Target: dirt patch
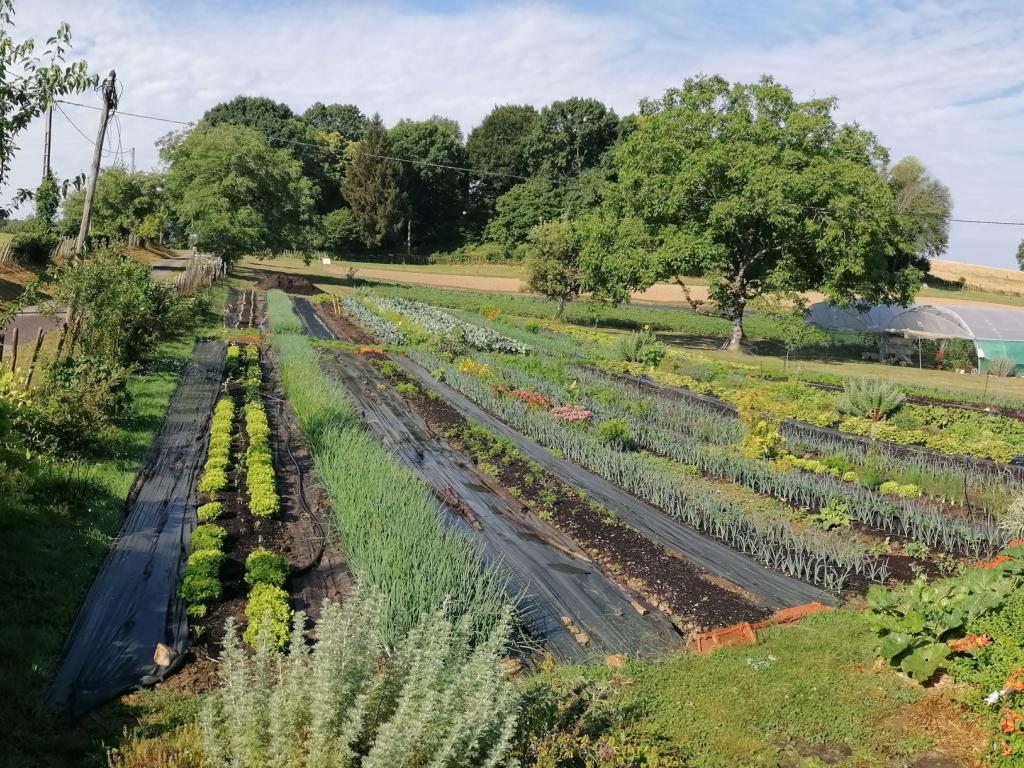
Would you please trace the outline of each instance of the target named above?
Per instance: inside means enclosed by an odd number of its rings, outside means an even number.
[[[264,277],[256,284],[256,288],[264,291],[274,289],[279,289],[289,293],[301,295],[313,295],[322,293],[321,289],[317,288],[306,276],[280,273],[271,273]]]
[[[371,345],[376,343],[375,339],[350,319],[343,313],[339,315],[335,315],[332,309],[326,305],[316,305],[316,309],[321,320],[336,336],[339,340],[348,341],[355,343]]]
[[[503,456],[485,460],[470,444],[478,439],[471,431],[470,423],[453,407],[442,399],[431,397],[409,379],[397,373],[395,379],[416,386],[416,395],[403,395],[435,433],[445,437],[452,446],[468,454],[481,470],[492,476],[514,496],[576,542],[616,581],[642,596],[671,618],[674,624],[685,633],[765,618],[770,613],[735,585],[713,578],[681,556],[669,552],[594,504],[537,466],[520,457]]]
[[[908,707],[902,709],[885,723],[885,729],[898,733],[919,734],[923,732],[932,737],[934,743],[931,749],[912,758],[909,764],[913,768],[958,768],[980,764],[979,759],[987,748],[992,736],[988,726],[980,716],[965,708],[958,699],[957,685],[945,682],[950,678],[944,676],[935,686],[927,690],[921,699]]]

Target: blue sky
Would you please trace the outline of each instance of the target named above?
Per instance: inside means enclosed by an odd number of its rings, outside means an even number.
[[[1017,3],[967,0],[882,2],[825,1],[701,2],[662,0],[501,3],[460,0],[392,0],[375,4],[318,0],[88,0],[15,0],[19,35],[45,39],[61,19],[70,22],[78,51],[97,72],[116,68],[124,81],[123,110],[189,120],[197,118],[212,104],[240,93],[268,95],[301,110],[316,100],[358,103],[366,112],[379,111],[388,122],[440,113],[457,119],[467,133],[495,103],[544,103],[574,95],[598,97],[625,115],[643,98],[656,96],[696,72],[719,73],[732,80],[751,80],[766,72],[793,88],[799,97],[837,96],[841,120],[854,121],[875,132],[896,158],[915,153],[952,190],[957,218],[1024,221],[1024,54],[1024,11]],[[1011,267],[1024,228],[953,224],[949,259]],[[73,175],[86,166],[91,149],[60,114],[55,119],[57,173]],[[121,117],[121,148],[135,146],[137,166],[148,168],[158,160],[152,143],[170,126]],[[11,187],[36,184],[42,139],[37,125],[23,137]],[[95,131],[95,112],[66,106],[67,116],[90,135]]]

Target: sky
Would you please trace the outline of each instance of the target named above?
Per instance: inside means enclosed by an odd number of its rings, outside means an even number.
[[[839,118],[873,131],[896,159],[913,153],[952,191],[955,218],[1024,222],[1024,7],[1013,0],[894,0],[769,0],[698,2],[686,0],[566,0],[562,2],[475,2],[471,0],[413,0],[367,3],[320,0],[16,0],[15,38],[33,37],[41,44],[63,20],[71,25],[75,56],[85,58],[94,73],[116,69],[123,86],[120,110],[188,121],[198,119],[212,105],[240,94],[269,96],[301,112],[314,101],[356,103],[367,115],[378,111],[387,123],[439,114],[455,118],[467,134],[496,103],[545,103],[572,96],[596,97],[626,115],[642,97],[657,97],[696,73],[720,74],[732,81],[753,81],[766,72],[793,89],[798,98],[836,96]],[[1015,251],[1024,227],[953,223],[947,259],[1016,268]],[[60,177],[74,176],[88,167],[97,123],[96,111],[64,104],[54,118],[53,170]],[[121,115],[112,126],[103,163],[129,162],[127,152],[134,146],[137,169],[151,169],[158,161],[155,139],[178,126]],[[3,199],[20,187],[35,187],[41,175],[43,137],[40,120],[18,138],[19,151]],[[98,106],[99,96],[89,92],[73,99]]]

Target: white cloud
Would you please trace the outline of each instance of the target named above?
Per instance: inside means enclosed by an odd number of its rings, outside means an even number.
[[[455,117],[467,131],[496,103],[529,102],[539,105],[572,95],[597,96],[625,114],[644,96],[654,96],[696,72],[718,72],[731,79],[752,79],[767,71],[805,96],[837,95],[841,116],[873,130],[896,156],[915,153],[953,190],[957,217],[1024,220],[1020,179],[1024,177],[1024,154],[1019,137],[1024,105],[1024,58],[1018,54],[1024,19],[1013,3],[938,3],[922,0],[895,8],[886,3],[735,3],[735,9],[665,0],[596,11],[545,4],[487,5],[439,13],[400,7],[324,2],[188,10],[156,7],[161,0],[19,0],[17,33],[45,39],[61,18],[71,23],[77,51],[100,73],[115,67],[124,83],[122,110],[191,120],[215,103],[241,93],[268,95],[301,110],[315,100],[358,103],[366,112],[380,111],[387,122],[439,113]],[[949,258],[1009,266],[1023,229],[954,224]],[[91,147],[58,114],[55,118],[55,170],[73,176],[87,165]],[[122,116],[122,147],[136,146],[139,168],[156,163],[154,140],[172,126]],[[34,186],[39,176],[42,136],[38,125],[22,136],[10,186]],[[95,132],[96,112],[65,106],[67,113],[91,137]]]

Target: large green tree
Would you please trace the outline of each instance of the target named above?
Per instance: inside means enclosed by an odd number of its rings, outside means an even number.
[[[407,250],[415,243],[437,247],[453,245],[460,231],[467,198],[468,180],[465,171],[457,170],[466,166],[466,153],[457,123],[444,118],[435,117],[424,121],[401,120],[389,132],[389,143],[394,156],[401,159],[401,183],[405,205],[404,220]]]
[[[197,247],[232,261],[247,253],[276,252],[304,247],[304,236],[312,202],[311,184],[303,175],[300,164],[289,151],[270,147],[263,135],[254,129],[230,124],[211,126],[201,125],[171,147],[165,159],[169,162],[166,178],[166,189],[175,214]]]
[[[907,238],[915,252],[923,259],[941,256],[948,248],[949,222],[952,210],[952,200],[949,188],[930,175],[923,163],[915,156],[907,156],[891,167],[886,174],[893,192],[897,210],[902,219]],[[920,265],[926,269],[926,262]]]
[[[1019,266],[1021,270],[1024,270],[1024,239],[1022,239],[1018,245],[1016,252],[1016,258]]]
[[[514,186],[496,200],[495,213],[486,227],[485,235],[487,239],[498,243],[510,252],[524,241],[530,229],[540,223],[559,218],[562,212],[564,190],[546,177],[535,177]]]
[[[87,65],[84,61],[67,62],[67,55],[71,47],[70,27],[65,23],[61,23],[54,35],[48,39],[41,59],[34,55],[35,45],[34,40],[15,41],[12,36],[14,12],[13,0],[0,0],[0,186],[7,182],[13,156],[17,149],[16,140],[18,135],[60,96],[82,91],[94,84],[96,79],[88,74]],[[0,207],[0,218],[7,218],[9,211]],[[24,192],[18,197],[28,197],[30,193]]]
[[[302,115],[307,124],[317,131],[337,134],[347,141],[359,141],[365,133],[368,122],[367,118],[355,104],[325,104],[318,101],[309,107]]]
[[[353,144],[342,189],[344,197],[350,207],[363,243],[370,247],[378,247],[394,237],[401,224],[401,215],[405,208],[400,184],[402,172],[401,163],[394,159],[388,133],[379,114],[375,114],[369,124],[362,140]]]
[[[169,216],[164,193],[165,178],[162,173],[131,172],[116,165],[102,170],[97,180],[90,231],[92,237],[118,240],[134,235],[153,240],[159,239]],[[80,225],[85,195],[84,190],[78,190],[68,195],[64,202],[61,228],[65,235],[72,236],[77,233]]]
[[[701,76],[667,92],[662,100],[642,102],[640,119],[630,136],[613,151],[618,180],[608,188],[605,203],[621,222],[640,221],[652,239],[658,277],[683,282],[683,276],[701,274],[709,279],[709,295],[733,325],[727,347],[738,350],[743,336],[743,319],[748,303],[761,294],[821,290],[833,302],[909,302],[921,281],[912,244],[907,241],[891,188],[881,176],[887,154],[871,134],[855,126],[837,124],[833,118],[835,99],[796,100],[790,90],[766,76],[754,84],[730,84],[720,77]]]
[[[526,153],[526,142],[538,120],[538,113],[532,105],[496,105],[479,125],[470,132],[466,144],[469,165],[478,173],[474,185],[474,192],[479,206],[487,216],[493,211],[495,200],[528,175],[529,169]]]
[[[294,113],[289,106],[266,97],[239,96],[229,101],[217,104],[204,114],[200,125],[211,127],[227,123],[251,128],[262,133],[271,147],[289,151],[301,162],[303,174],[310,180],[317,209],[322,214],[341,206],[340,178],[332,161],[339,149],[330,139],[330,134],[312,126]]]
[[[525,149],[531,173],[555,177],[575,177],[599,162],[602,156],[615,142],[619,136],[620,120],[614,111],[596,99],[574,97],[563,101],[556,101],[542,109],[526,141]]]

